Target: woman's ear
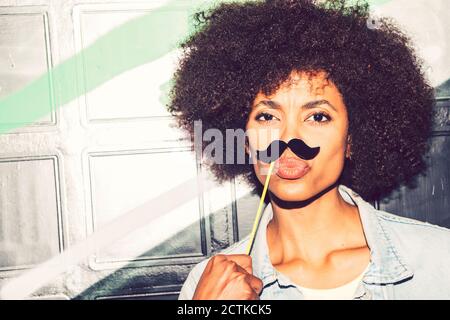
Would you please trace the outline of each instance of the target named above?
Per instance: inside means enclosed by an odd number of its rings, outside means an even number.
[[[351,150],[351,135],[348,135],[347,138],[346,149],[346,153],[345,157],[351,160],[352,151]]]
[[[248,137],[246,137],[245,142],[245,151],[249,159],[249,161],[251,164],[253,160],[252,157],[251,149],[250,149]]]
[[[249,147],[249,141],[247,135],[245,138],[245,150],[246,154],[250,157],[251,155]]]

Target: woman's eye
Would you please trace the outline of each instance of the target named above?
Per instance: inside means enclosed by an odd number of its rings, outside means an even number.
[[[319,122],[319,124],[324,124],[322,123],[330,121],[331,118],[326,114],[322,112],[318,112],[309,117],[306,121],[307,121],[312,118],[312,121],[317,122]]]
[[[258,114],[255,118],[255,120],[260,121],[270,121],[276,119],[276,117],[270,114],[266,113],[262,113]]]

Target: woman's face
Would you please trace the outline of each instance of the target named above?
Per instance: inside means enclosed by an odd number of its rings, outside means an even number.
[[[309,80],[306,74],[293,72],[289,84],[285,84],[271,96],[264,96],[260,91],[254,100],[246,128],[248,135],[250,149],[252,153],[254,169],[260,182],[264,185],[269,164],[256,160],[256,150],[265,150],[272,141],[277,139],[287,142],[294,138],[301,139],[310,147],[321,147],[319,152],[312,160],[304,160],[297,157],[291,149],[287,148],[280,156],[279,161],[275,162],[274,172],[270,179],[269,189],[278,198],[285,201],[300,201],[305,200],[315,195],[337,181],[343,169],[345,157],[349,154],[350,146],[347,142],[348,122],[347,111],[340,93],[333,83],[324,79],[325,73],[319,73]]]

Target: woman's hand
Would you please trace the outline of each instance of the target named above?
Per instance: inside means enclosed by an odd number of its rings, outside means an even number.
[[[197,285],[193,298],[193,300],[259,300],[259,294],[262,290],[263,284],[261,280],[252,274],[252,258],[248,255],[243,254],[229,255],[219,254],[212,257],[206,266],[204,271]]]

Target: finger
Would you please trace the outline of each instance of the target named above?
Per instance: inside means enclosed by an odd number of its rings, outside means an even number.
[[[260,300],[259,295],[247,282],[247,286],[245,290],[245,295],[247,300]]]
[[[229,260],[228,259],[225,254],[216,254],[210,258],[210,261],[208,262],[209,268],[207,268],[208,271],[212,271],[212,269],[216,269],[219,266],[223,266],[223,263],[225,263]]]
[[[236,265],[238,273],[239,272],[236,277],[242,277],[242,274],[244,280],[251,288],[255,293],[259,295],[262,290],[263,286],[263,284],[262,280],[255,276],[246,272],[243,268],[238,265]]]
[[[244,254],[234,254],[232,255],[226,255],[226,258],[229,260],[233,261],[246,270],[246,272],[251,274],[253,273],[252,268],[252,260],[251,256]]]
[[[259,295],[261,292],[263,287],[263,283],[262,280],[257,277],[253,276],[255,275],[248,274],[246,277],[246,281],[252,288],[255,292],[255,293]]]
[[[226,259],[223,255],[217,254],[219,255],[212,256],[209,260],[204,270],[205,273],[209,273],[214,266],[215,264],[220,263],[220,261],[226,260]]]
[[[247,270],[240,266],[236,263],[235,262],[236,271],[241,274],[250,275],[251,275]]]

